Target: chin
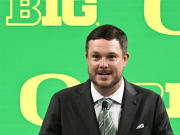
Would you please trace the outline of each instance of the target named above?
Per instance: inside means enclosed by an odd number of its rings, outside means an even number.
[[[114,85],[112,82],[106,81],[93,81],[93,82],[96,86],[97,87],[104,90],[112,88]]]
[[[97,80],[98,85],[102,87],[107,87],[111,85],[111,82],[101,82],[103,81],[99,82]]]
[[[113,88],[118,82],[119,84],[119,82],[121,78],[118,77],[118,78],[111,80],[113,79],[111,79],[104,80],[96,78],[92,79],[91,77],[91,81],[95,84],[93,85],[97,85],[95,86],[101,89],[104,90],[105,90]]]

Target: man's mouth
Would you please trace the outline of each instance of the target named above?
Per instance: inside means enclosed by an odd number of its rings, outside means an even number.
[[[111,73],[98,73],[98,75],[111,75]]]

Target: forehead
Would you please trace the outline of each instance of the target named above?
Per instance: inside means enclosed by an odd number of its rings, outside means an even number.
[[[121,54],[122,52],[119,41],[115,39],[110,40],[102,39],[98,39],[94,40],[91,40],[90,39],[88,48],[89,52],[93,53],[91,52],[106,53],[119,53]]]

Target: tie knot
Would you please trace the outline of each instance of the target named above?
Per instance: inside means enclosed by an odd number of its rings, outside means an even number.
[[[107,109],[109,110],[113,103],[113,100],[109,98],[103,98],[99,100],[98,103],[102,105],[105,100],[107,103]]]

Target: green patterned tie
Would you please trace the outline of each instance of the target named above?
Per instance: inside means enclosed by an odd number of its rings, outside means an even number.
[[[104,101],[107,103],[107,107],[102,108],[98,117],[99,127],[101,134],[102,135],[114,135],[116,134],[116,130],[112,119],[110,114],[109,110],[113,103],[114,102],[110,99],[106,98],[103,98],[99,100],[98,103],[102,105]]]

